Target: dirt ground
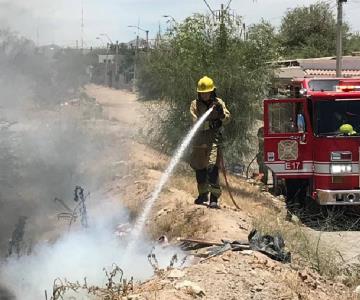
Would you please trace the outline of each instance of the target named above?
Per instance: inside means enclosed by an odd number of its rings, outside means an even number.
[[[342,283],[328,280],[309,268],[304,268],[296,264],[281,264],[257,252],[250,251],[246,252],[229,252],[201,263],[196,263],[181,270],[174,276],[172,270],[159,273],[150,280],[136,287],[133,296],[126,299],[193,299],[197,298],[210,299],[356,299],[356,295]],[[237,199],[245,208],[241,210],[235,210],[224,190],[222,210],[210,210],[203,206],[195,206],[193,202],[196,192],[195,178],[187,166],[183,162],[161,194],[152,211],[151,217],[148,221],[146,229],[154,240],[165,233],[173,244],[180,237],[200,238],[218,241],[222,239],[231,240],[246,240],[255,216],[268,206],[265,194],[261,194],[258,187],[235,177],[230,178]],[[130,210],[134,218],[138,215],[146,199],[153,189],[169,161],[169,157],[140,142],[136,133],[146,125],[147,118],[144,103],[136,101],[136,95],[129,92],[110,89],[89,84],[86,89],[87,94],[92,97],[103,107],[105,116],[114,121],[114,135],[122,139],[122,146],[126,149],[122,164],[126,165],[126,172],[114,180],[108,182],[104,188],[104,193],[113,196],[122,195],[121,200]],[[349,247],[348,240],[356,245],[355,241],[360,239],[357,232],[331,232],[323,234],[322,240],[337,245],[346,257],[358,254],[358,247]],[[284,218],[284,213],[280,208],[277,218]],[[278,206],[282,207],[284,203],[278,202]],[[127,134],[116,133],[117,130]]]

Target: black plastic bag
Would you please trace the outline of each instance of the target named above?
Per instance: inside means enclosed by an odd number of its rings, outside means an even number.
[[[263,235],[254,228],[250,233],[248,237],[249,243],[252,250],[258,251],[277,261],[288,263],[291,262],[291,253],[284,250],[285,244],[283,238],[278,233],[274,237],[269,235]]]

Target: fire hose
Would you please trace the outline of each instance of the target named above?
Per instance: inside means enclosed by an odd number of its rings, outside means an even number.
[[[236,208],[240,210],[241,209],[237,203],[236,202],[232,194],[230,186],[227,178],[227,174],[224,163],[223,154],[221,150],[222,149],[219,149],[219,153],[220,165],[222,170],[226,185],[229,195],[232,201],[232,202]]]
[[[232,194],[229,183],[227,178],[227,174],[224,163],[223,154],[221,150],[222,149],[218,149],[218,153],[220,161],[220,166],[222,170],[226,185],[229,195],[232,201],[232,202],[236,208],[240,210],[241,209],[237,203],[236,202]],[[217,106],[215,105],[213,105],[212,108],[213,109]]]

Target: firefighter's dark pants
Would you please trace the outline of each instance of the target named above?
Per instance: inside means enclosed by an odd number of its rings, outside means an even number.
[[[199,195],[210,192],[217,200],[221,195],[221,188],[219,182],[219,151],[218,146],[214,144],[211,148],[212,148],[209,154],[208,161],[209,163],[207,168],[196,170],[196,176],[197,184]]]
[[[219,198],[221,194],[221,189],[219,183],[219,169],[217,166],[213,165],[211,167],[210,165],[207,169],[197,170],[196,173],[196,177],[199,195],[210,192],[211,194],[217,198]]]

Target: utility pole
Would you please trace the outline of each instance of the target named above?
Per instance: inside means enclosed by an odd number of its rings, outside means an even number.
[[[149,30],[144,31],[146,32],[146,48],[148,51],[149,47]]]
[[[81,2],[81,11],[82,9],[81,14],[81,51],[83,54],[84,44],[84,15],[83,4],[83,0]]]
[[[337,29],[336,50],[336,77],[341,77],[342,75],[342,51],[343,53],[342,46],[342,40],[343,10],[343,3],[347,3],[347,0],[337,0]]]
[[[108,80],[108,56],[111,44],[107,43],[107,48],[105,62],[105,67],[104,80],[104,84],[106,87]]]
[[[137,62],[138,58],[139,44],[139,36],[137,33],[136,40],[136,47],[135,54],[134,67],[133,84],[133,90],[134,92],[136,87],[137,71]]]
[[[115,65],[115,81],[118,87],[119,82],[117,81],[119,81],[118,64],[118,60],[119,48],[119,44],[117,40],[116,43],[116,50]]]

